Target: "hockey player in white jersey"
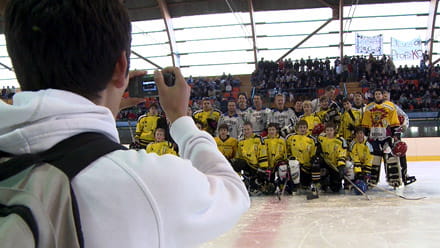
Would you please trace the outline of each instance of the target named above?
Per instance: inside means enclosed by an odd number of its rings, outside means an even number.
[[[254,107],[248,108],[244,117],[244,122],[248,121],[252,124],[254,133],[261,136],[262,134],[266,133],[266,129],[268,124],[268,120],[271,113],[271,111],[269,108],[263,107],[263,100],[261,95],[257,94],[253,96],[253,103]]]
[[[227,112],[223,113],[220,117],[218,124],[218,128],[219,127],[223,124],[227,124],[228,128],[229,135],[234,138],[237,139],[242,135],[243,124],[243,120],[237,113],[236,105],[235,101],[231,100],[228,103],[227,108]],[[217,134],[219,133],[217,129]]]
[[[285,96],[282,94],[277,94],[274,100],[275,108],[273,108],[270,114],[269,121],[269,123],[277,123],[283,132],[279,133],[284,137],[288,135],[287,134],[294,130],[294,128],[299,119],[299,116],[296,116],[295,112],[292,109],[285,106]],[[287,132],[285,131],[287,127],[291,127],[291,129],[288,129]]]

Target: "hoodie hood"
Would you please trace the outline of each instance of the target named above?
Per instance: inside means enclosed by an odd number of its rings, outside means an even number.
[[[14,154],[33,153],[47,150],[57,143],[76,134],[84,132],[97,132],[102,133],[109,137],[114,141],[119,142],[119,138],[114,117],[109,109],[95,104],[89,100],[81,96],[71,92],[60,90],[49,89],[35,92],[20,92],[15,94],[13,98],[13,106],[0,101],[0,150],[6,152]]]

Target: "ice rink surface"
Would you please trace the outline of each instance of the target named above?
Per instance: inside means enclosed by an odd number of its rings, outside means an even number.
[[[351,192],[335,194],[328,193],[320,195],[320,199],[307,200],[305,195],[284,196],[280,201],[274,196],[260,196],[251,198],[251,208],[240,220],[238,224],[227,233],[213,241],[200,246],[200,248],[251,248],[255,247],[268,248],[319,248],[323,247],[354,248],[392,248],[409,248],[440,247],[440,161],[433,162],[409,162],[408,168],[409,174],[417,177],[417,181],[411,185],[397,189],[395,192],[409,197],[427,197],[420,200],[406,200],[377,189],[370,189],[367,193],[371,200]],[[382,175],[379,186],[391,190]]]

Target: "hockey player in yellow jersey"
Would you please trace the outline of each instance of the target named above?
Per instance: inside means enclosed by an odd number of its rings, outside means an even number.
[[[218,110],[213,108],[211,101],[212,100],[206,99],[204,99],[202,103],[202,109],[194,112],[193,115],[194,119],[200,122],[203,126],[203,130],[207,131],[209,133],[214,136],[215,132],[217,128],[217,124],[220,118],[221,114],[222,113]]]
[[[312,102],[308,100],[303,102],[303,106],[304,114],[300,116],[300,120],[305,120],[307,123],[308,129],[306,135],[311,135],[314,127],[321,122],[319,118],[312,112]]]
[[[146,151],[148,153],[155,153],[159,155],[163,155],[168,154],[177,155],[177,154],[172,143],[167,141],[166,141],[165,137],[166,137],[165,133],[165,129],[161,128],[157,128],[155,131],[155,142],[151,143],[147,146]]]
[[[342,180],[345,174],[345,166],[347,154],[346,144],[342,137],[336,137],[336,125],[333,123],[326,123],[325,132],[325,136],[319,136],[318,139],[319,145],[318,152],[323,159],[323,163],[321,164],[321,168],[325,168],[327,172],[325,176],[321,180],[321,184],[324,188],[328,185],[333,192],[339,192],[342,186]]]
[[[402,183],[400,171],[400,166],[398,160],[395,156],[390,155],[390,147],[392,147],[394,138],[398,135],[397,131],[400,125],[395,105],[389,101],[383,100],[383,90],[377,88],[374,92],[375,101],[367,105],[363,116],[361,124],[369,133],[369,141],[373,147],[373,160],[372,164],[370,184],[375,185],[377,184],[380,176],[380,169],[382,158],[384,158],[384,162],[387,169],[387,180],[390,185],[394,187],[399,187]]]
[[[371,169],[373,157],[371,153],[373,149],[371,145],[365,136],[364,129],[359,126],[355,128],[355,139],[351,142],[349,150],[349,156],[354,165],[353,171],[355,175],[354,176],[355,180],[362,180],[368,184],[370,177],[371,173]]]
[[[155,141],[154,133],[157,127],[157,123],[159,118],[158,113],[158,106],[156,103],[152,103],[148,109],[148,113],[144,115],[139,118],[136,126],[136,130],[135,137],[136,141],[140,144],[141,148],[145,149],[148,144]]]
[[[295,134],[291,134],[287,136],[287,140],[288,154],[289,160],[298,160],[300,167],[300,183],[303,188],[308,188],[312,183],[318,183],[320,179],[320,168],[318,164],[317,168],[312,168],[312,157],[316,154],[316,149],[315,140],[311,136],[307,135],[308,127],[308,123],[304,120],[300,120],[297,125],[296,132]]]
[[[221,153],[230,161],[236,157],[237,150],[238,146],[238,141],[234,137],[230,137],[228,132],[229,128],[227,124],[221,124],[218,129],[218,134],[219,135],[214,138],[217,144],[217,146]]]
[[[361,112],[357,110],[352,108],[352,104],[348,98],[344,98],[342,101],[344,109],[345,110],[341,117],[341,122],[339,128],[338,134],[342,137],[349,143],[352,139],[353,141],[354,131],[355,127],[360,125],[361,119],[362,119]]]
[[[267,137],[264,138],[264,143],[265,143],[267,147],[268,161],[269,168],[271,169],[275,168],[275,166],[278,161],[285,160],[287,159],[287,154],[286,143],[285,139],[281,138],[279,135],[278,128],[278,124],[276,123],[269,123],[268,128],[268,133]]]
[[[332,122],[337,126],[339,126],[340,122],[340,114],[338,105],[334,102],[329,99],[326,95],[324,95],[319,98],[319,101],[320,107],[319,111],[315,112],[315,116],[319,118],[321,124],[322,123],[323,124],[328,122]]]
[[[239,141],[236,159],[234,160],[233,165],[234,170],[242,174],[250,192],[256,190],[255,194],[259,194],[266,181],[270,181],[269,179],[271,172],[269,168],[268,161],[267,147],[261,137],[253,133],[252,123],[246,121],[243,125],[243,133],[244,137]]]

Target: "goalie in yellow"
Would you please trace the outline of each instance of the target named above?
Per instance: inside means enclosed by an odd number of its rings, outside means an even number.
[[[176,155],[177,155],[177,152],[175,151],[173,143],[170,142],[165,139],[166,135],[165,130],[164,128],[157,128],[155,132],[155,142],[151,143],[147,146],[146,151],[148,153],[155,153],[159,155],[169,154]]]
[[[382,159],[384,159],[384,163],[386,167],[396,164],[395,157],[388,151],[393,145],[393,140],[398,140],[400,137],[400,130],[399,132],[400,123],[398,117],[397,110],[394,104],[383,97],[383,90],[377,88],[374,92],[374,96],[375,100],[366,106],[365,112],[364,112],[361,124],[369,135],[369,141],[373,148],[373,159],[371,171],[371,178],[369,183],[376,186],[380,177],[380,172]],[[400,186],[402,182],[401,175],[396,178],[389,178],[390,172],[387,168],[387,180],[390,185],[394,187]],[[400,165],[398,164],[395,168],[400,171]],[[401,173],[392,173],[397,174]]]

